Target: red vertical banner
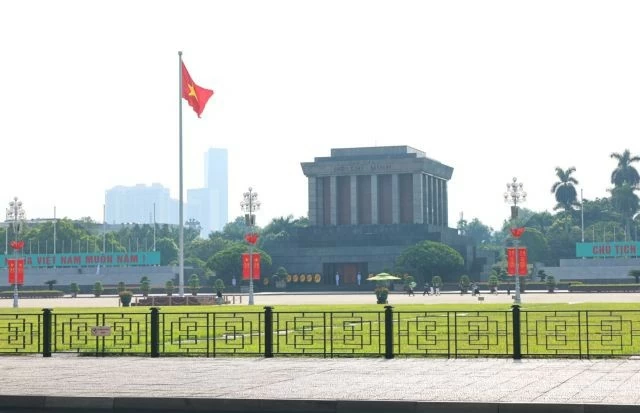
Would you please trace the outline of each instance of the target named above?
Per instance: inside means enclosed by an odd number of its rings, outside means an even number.
[[[528,275],[527,260],[527,249],[525,248],[518,248],[518,273],[520,276],[524,276]]]
[[[17,260],[17,284],[22,285],[24,284],[24,269],[25,259],[21,258]]]
[[[507,271],[508,275],[512,276],[515,274],[516,270],[515,260],[516,256],[515,248],[507,248]]]
[[[250,261],[249,254],[247,253],[243,253],[242,256],[242,279],[245,280],[249,280],[250,274]]]
[[[16,282],[16,274],[17,266],[16,259],[7,259],[8,267],[8,283],[11,284],[15,284]]]
[[[253,253],[251,259],[252,257],[252,275],[254,280],[259,280],[260,278],[260,254],[258,253]]]

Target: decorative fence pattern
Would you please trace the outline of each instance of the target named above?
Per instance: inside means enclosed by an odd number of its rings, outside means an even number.
[[[40,313],[0,314],[0,354],[42,354],[47,357],[54,353],[76,353],[88,355],[146,355],[157,358],[162,355],[215,357],[248,356],[384,357],[511,357],[517,359],[524,357],[614,357],[640,354],[640,311],[522,311],[516,306],[508,311],[394,311],[390,305],[383,311],[342,311],[320,312],[275,311],[269,306],[262,312],[206,312],[160,313],[159,308],[151,308],[150,313],[74,313],[70,312],[58,313],[46,308]]]

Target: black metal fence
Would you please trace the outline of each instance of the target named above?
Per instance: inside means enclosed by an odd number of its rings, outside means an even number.
[[[265,307],[263,312],[162,312],[157,308],[151,308],[149,313],[117,312],[91,313],[55,312],[48,308],[39,313],[0,314],[0,354],[41,354],[46,357],[54,353],[75,353],[90,355],[204,356],[208,357],[251,356],[383,357],[508,357],[516,359],[523,357],[614,357],[640,354],[640,311],[631,310],[547,311],[521,311],[518,305],[507,311],[396,311],[388,305],[384,311],[332,311],[328,312],[274,311],[272,307]]]

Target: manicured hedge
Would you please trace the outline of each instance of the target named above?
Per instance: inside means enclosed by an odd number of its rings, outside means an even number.
[[[640,284],[572,284],[568,287],[570,292],[634,292],[640,292]]]
[[[18,294],[20,298],[56,298],[64,296],[64,292],[59,290],[33,290],[29,291],[19,291]],[[12,290],[10,291],[4,291],[0,292],[0,298],[12,298],[14,293]]]

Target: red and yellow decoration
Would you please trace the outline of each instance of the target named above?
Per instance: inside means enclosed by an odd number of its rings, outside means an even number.
[[[207,102],[214,93],[212,90],[203,88],[194,83],[183,62],[182,65],[182,96],[194,110],[200,118]]]

